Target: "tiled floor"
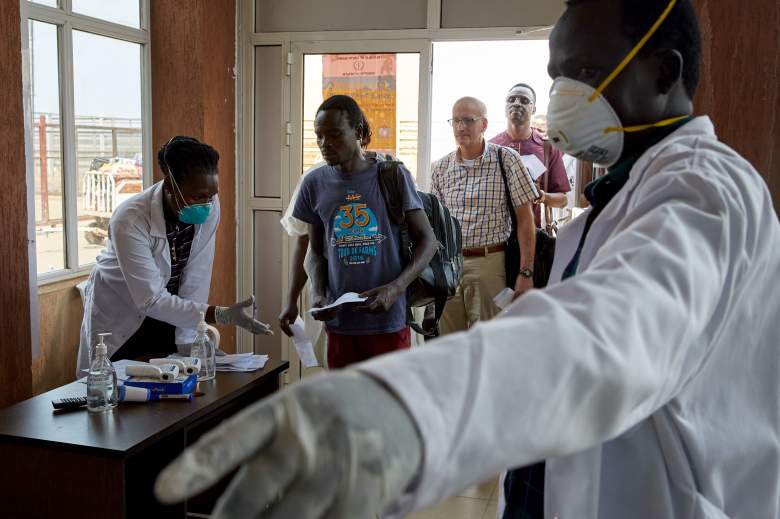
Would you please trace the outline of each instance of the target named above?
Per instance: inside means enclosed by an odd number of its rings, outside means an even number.
[[[481,484],[470,488],[460,493],[460,495],[452,498],[434,507],[409,516],[408,519],[495,519],[498,495],[498,478],[496,477]]]

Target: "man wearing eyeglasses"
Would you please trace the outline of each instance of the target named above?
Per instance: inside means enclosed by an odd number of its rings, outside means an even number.
[[[535,231],[532,202],[540,196],[518,153],[514,150],[486,142],[484,135],[488,125],[485,103],[473,97],[464,97],[454,104],[450,121],[458,148],[432,164],[431,190],[461,223],[465,262],[463,279],[457,293],[447,304],[439,327],[442,334],[465,330],[481,320],[488,320],[500,312],[492,299],[506,286],[505,265],[505,252],[512,228],[504,181],[499,160],[500,152],[511,197],[511,210],[515,211],[520,252],[520,274],[514,287],[517,296],[532,288]]]
[[[507,119],[507,130],[493,137],[489,142],[515,149],[522,155],[535,155],[548,169],[535,180],[540,193],[538,202],[543,203],[550,207],[559,208],[567,207],[567,194],[571,189],[564,164],[562,152],[551,146],[547,146],[547,158],[545,154],[545,139],[540,131],[531,126],[531,120],[536,111],[536,94],[532,87],[524,83],[519,83],[511,87],[506,97],[505,112]],[[542,228],[540,205],[534,204],[535,225]]]

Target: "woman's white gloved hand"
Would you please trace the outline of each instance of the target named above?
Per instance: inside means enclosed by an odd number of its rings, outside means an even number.
[[[273,335],[270,325],[261,322],[255,319],[247,309],[253,308],[254,304],[254,294],[244,301],[236,303],[227,307],[215,306],[215,322],[222,325],[232,325],[240,327],[256,335],[259,334]]]
[[[395,397],[374,379],[360,373],[348,371],[314,378],[295,385],[253,405],[208,433],[161,472],[156,482],[155,493],[163,503],[179,502],[206,489],[239,465],[240,469],[218,502],[212,517],[222,519],[253,517],[310,519],[373,518],[383,514],[404,492],[418,473],[422,458],[422,443],[412,418]]]

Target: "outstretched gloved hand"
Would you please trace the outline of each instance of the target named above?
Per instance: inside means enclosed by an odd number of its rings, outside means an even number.
[[[246,309],[254,307],[254,294],[242,302],[238,302],[228,307],[215,306],[215,319],[218,324],[227,325],[234,325],[245,329],[255,335],[260,334],[273,335],[270,325],[261,322],[255,319]]]
[[[382,514],[399,498],[418,473],[422,457],[422,443],[412,418],[397,399],[378,382],[366,375],[348,371],[319,377],[297,384],[248,408],[208,433],[161,472],[156,482],[155,493],[163,503],[175,503],[203,491],[239,465],[240,469],[218,502],[212,517],[222,519],[253,517],[313,519],[372,518]]]

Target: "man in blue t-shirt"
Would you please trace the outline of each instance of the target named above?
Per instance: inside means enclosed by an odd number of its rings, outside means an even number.
[[[410,347],[410,332],[407,322],[405,291],[407,287],[423,270],[435,253],[435,238],[409,172],[401,166],[405,181],[402,202],[411,241],[415,244],[413,259],[406,267],[401,263],[400,228],[391,222],[379,183],[378,162],[366,158],[360,146],[360,136],[365,122],[358,104],[350,96],[336,95],[326,100],[317,110],[314,126],[319,148],[327,165],[309,173],[303,180],[293,216],[309,224],[311,255],[309,267],[313,293],[312,308],[325,306],[347,292],[357,292],[368,300],[358,305],[343,306],[314,313],[315,319],[325,321],[328,340],[328,368],[339,368],[377,355]]]

